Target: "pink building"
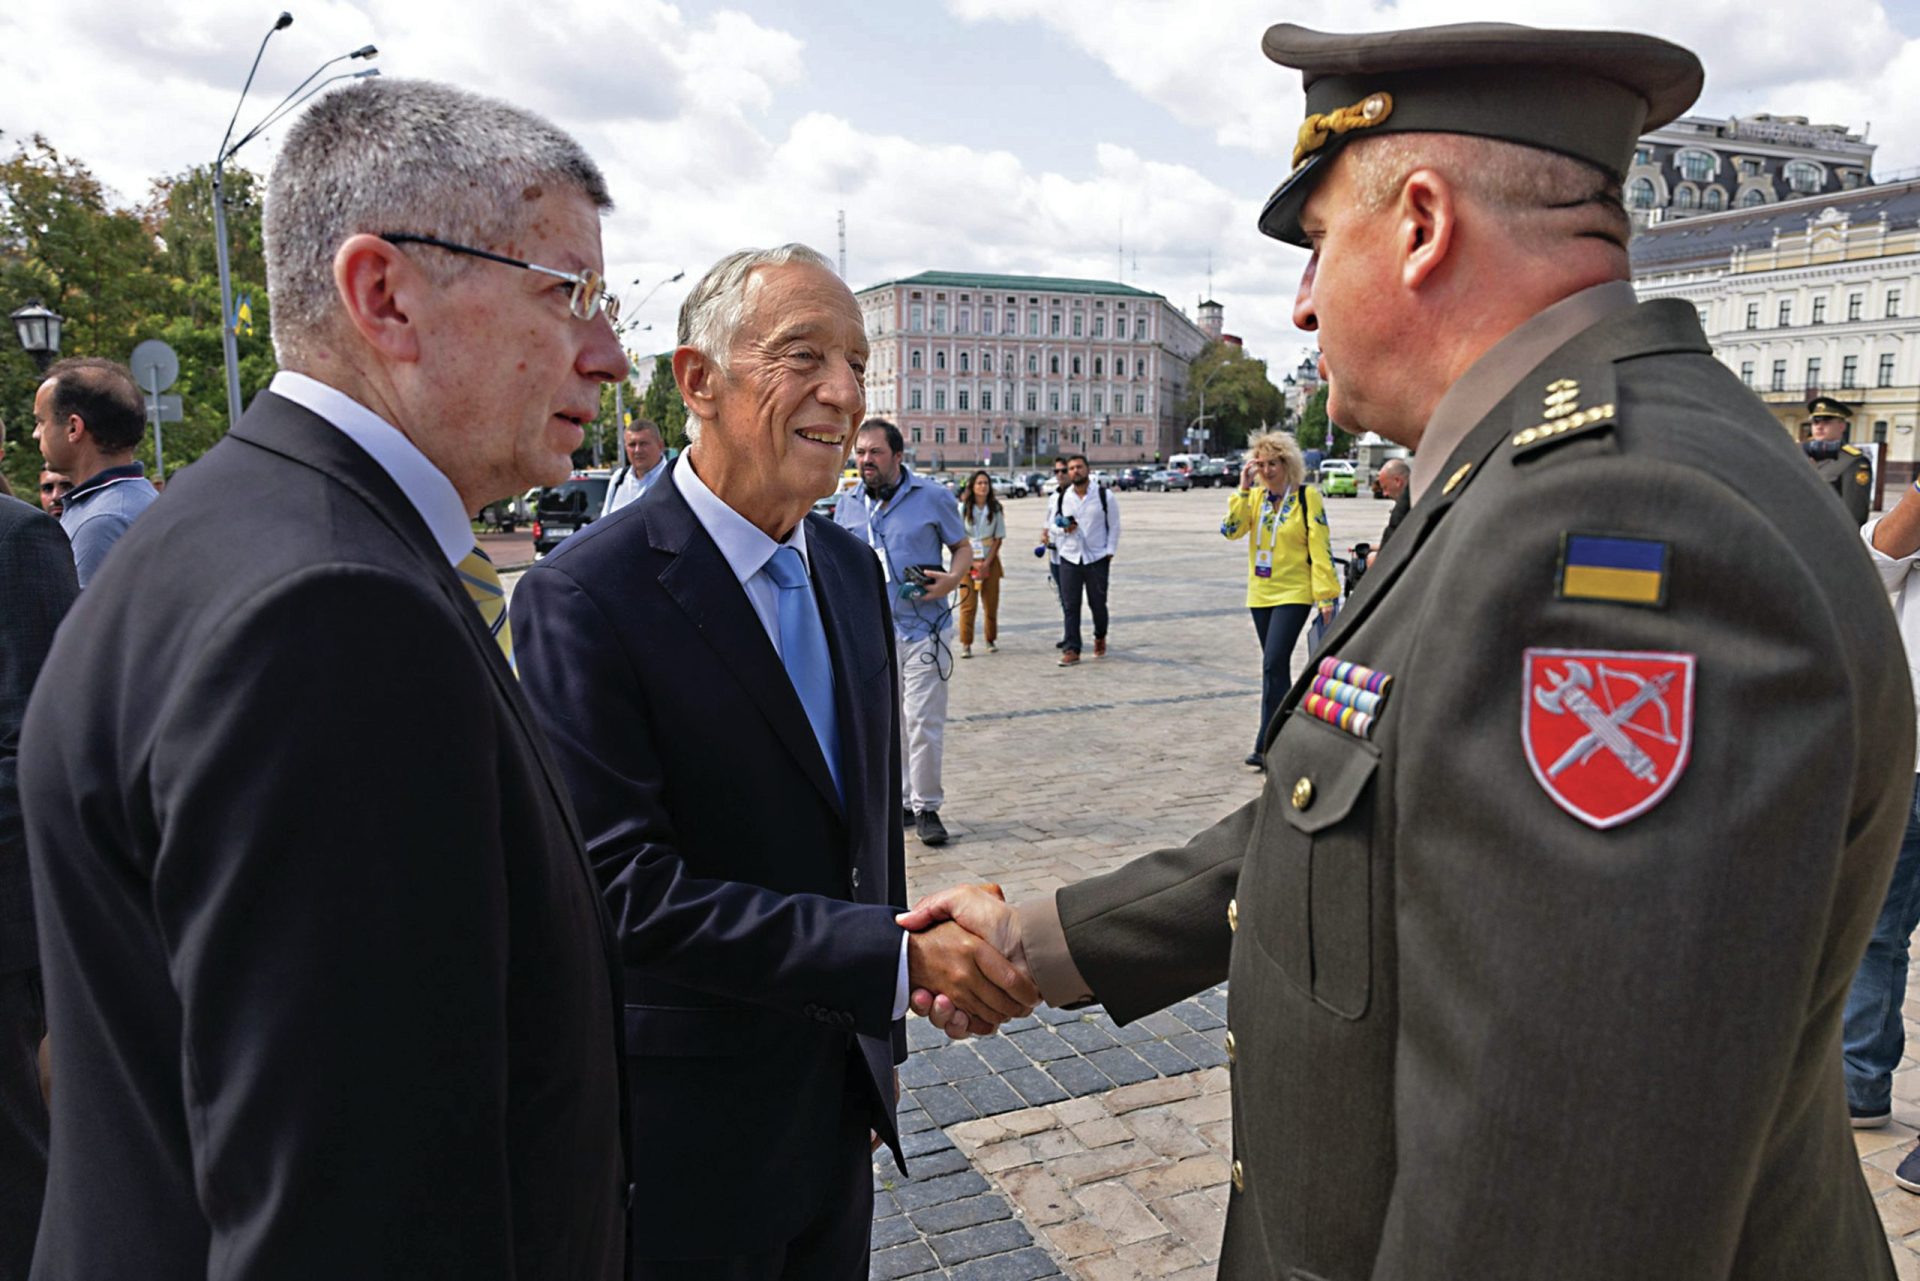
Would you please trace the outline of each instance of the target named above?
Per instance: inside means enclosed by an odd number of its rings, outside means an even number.
[[[1177,417],[1191,363],[1208,341],[1204,332],[1162,296],[1114,282],[947,272],[925,272],[858,291],[872,349],[867,376],[868,414],[892,420],[902,431],[913,466],[937,470],[987,466],[1025,469],[1060,452],[1084,452],[1095,467],[1155,462],[1177,451],[1186,423]]]

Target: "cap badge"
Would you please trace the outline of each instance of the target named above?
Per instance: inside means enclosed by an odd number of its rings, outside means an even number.
[[[1296,170],[1313,153],[1320,149],[1334,136],[1379,125],[1390,116],[1394,106],[1391,94],[1377,91],[1357,103],[1328,113],[1315,113],[1308,116],[1300,127],[1293,155],[1293,166]]]

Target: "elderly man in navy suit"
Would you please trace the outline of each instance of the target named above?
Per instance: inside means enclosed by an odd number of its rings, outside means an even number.
[[[909,982],[944,992],[989,1024],[1027,1011],[1037,998],[1030,982],[983,942],[958,927],[907,935],[894,920],[905,894],[903,844],[894,804],[901,741],[886,583],[870,549],[809,507],[834,488],[863,416],[867,341],[856,301],[823,258],[801,245],[729,255],[708,272],[683,305],[672,368],[690,414],[691,448],[645,496],[577,535],[525,576],[511,605],[523,685],[568,780],[617,929],[625,968],[629,1108],[639,1167],[632,1226],[631,1277],[743,1281],[864,1276],[872,1205],[869,1147],[884,1140],[901,1156],[893,1117]]]

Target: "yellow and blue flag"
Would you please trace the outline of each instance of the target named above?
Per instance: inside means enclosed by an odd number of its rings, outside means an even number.
[[[1558,595],[1564,599],[1591,600],[1659,607],[1665,604],[1669,546],[1664,541],[1572,533],[1563,534]]]
[[[238,336],[251,336],[254,331],[250,295],[242,295],[237,302],[232,324],[233,332]]]

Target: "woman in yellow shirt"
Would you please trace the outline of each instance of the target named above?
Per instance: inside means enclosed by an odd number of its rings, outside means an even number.
[[[1316,488],[1304,485],[1305,464],[1293,436],[1273,430],[1254,436],[1249,443],[1249,455],[1219,532],[1229,540],[1249,539],[1247,602],[1263,652],[1263,692],[1261,717],[1254,748],[1245,763],[1257,769],[1264,768],[1264,734],[1291,683],[1290,657],[1314,606],[1329,617],[1338,601],[1339,587],[1332,563],[1330,533],[1322,496]]]

